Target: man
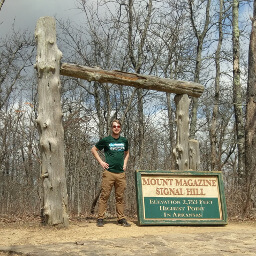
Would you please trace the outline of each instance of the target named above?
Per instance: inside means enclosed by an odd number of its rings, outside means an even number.
[[[125,220],[124,209],[124,193],[126,186],[126,180],[125,173],[129,156],[128,143],[126,138],[120,136],[121,130],[121,124],[119,120],[113,120],[111,124],[111,135],[100,140],[91,150],[94,156],[104,170],[102,177],[101,194],[100,194],[98,215],[97,224],[98,227],[103,227],[104,225],[103,221],[105,212],[107,207],[107,204],[113,185],[115,189],[116,208],[118,223],[126,227],[132,226]],[[104,149],[105,157],[105,161],[102,160],[98,152],[98,151]]]

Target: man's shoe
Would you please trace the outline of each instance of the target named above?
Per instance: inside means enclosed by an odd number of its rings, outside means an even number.
[[[104,226],[103,219],[97,219],[97,226],[99,227],[103,227]]]
[[[129,227],[132,225],[130,224],[129,224],[125,218],[118,220],[118,224],[120,224],[125,227]]]

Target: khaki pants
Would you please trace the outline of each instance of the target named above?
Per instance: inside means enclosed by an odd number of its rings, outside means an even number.
[[[117,215],[118,220],[125,218],[124,213],[124,193],[126,186],[126,181],[125,172],[121,173],[113,173],[106,170],[103,172],[102,181],[101,192],[99,202],[98,219],[103,219],[107,206],[107,204],[113,185],[115,189],[116,209]]]

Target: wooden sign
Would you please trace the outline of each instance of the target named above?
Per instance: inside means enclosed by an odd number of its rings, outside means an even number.
[[[137,171],[136,174],[137,196],[138,212],[139,225],[157,225],[204,224],[214,224],[218,225],[223,224],[227,224],[227,215],[222,176],[222,172],[202,172],[188,171],[184,172],[178,171]]]

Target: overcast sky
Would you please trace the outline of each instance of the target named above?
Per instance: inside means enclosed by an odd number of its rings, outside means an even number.
[[[76,9],[76,0],[6,0],[0,12],[0,35],[3,36],[10,30],[15,18],[15,29],[28,29],[34,32],[38,18],[44,16],[54,16],[57,18],[68,18],[74,21],[78,21],[81,13],[80,11]]]

